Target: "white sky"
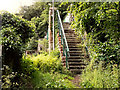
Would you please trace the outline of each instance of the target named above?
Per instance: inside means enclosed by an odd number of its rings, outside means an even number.
[[[18,12],[18,11],[20,8],[20,6],[29,5],[31,5],[34,0],[0,0],[0,11],[3,10],[9,11],[9,12],[13,13]]]

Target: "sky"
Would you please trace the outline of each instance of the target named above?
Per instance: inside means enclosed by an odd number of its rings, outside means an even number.
[[[21,6],[23,6],[27,5],[27,6],[32,4],[34,0],[0,0],[0,11],[3,10],[9,11],[11,13],[15,13],[19,11],[17,10],[19,10]]]

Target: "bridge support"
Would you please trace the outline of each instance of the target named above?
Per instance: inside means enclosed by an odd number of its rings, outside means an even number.
[[[48,38],[49,42],[49,54],[53,48],[54,51],[55,47],[55,41],[54,36],[55,38],[54,33],[55,35],[54,31],[54,15],[53,14],[55,13],[51,11],[56,10],[55,6],[54,8],[52,7],[50,7],[49,12],[49,28],[48,26],[49,30],[48,28],[49,36]],[[52,26],[52,20],[53,21],[53,33],[52,32],[51,28]],[[53,19],[53,20],[52,19],[51,21],[51,16],[53,16]]]
[[[51,25],[51,15],[52,13],[50,8],[49,13],[49,28],[48,26],[49,30],[48,28],[49,35],[49,39],[48,37],[49,43],[49,54],[51,51],[52,47],[51,43],[52,45],[52,38]]]

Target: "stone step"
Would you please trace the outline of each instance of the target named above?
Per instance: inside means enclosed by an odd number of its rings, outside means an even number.
[[[71,72],[75,74],[81,74],[83,70],[84,69],[70,69]]]
[[[76,37],[76,35],[72,33],[73,34],[69,33],[65,33],[65,36],[68,37]]]
[[[81,44],[77,43],[68,43],[68,45],[71,49],[73,47],[77,47]]]
[[[75,31],[75,29],[68,28],[64,28],[64,31]]]
[[[81,51],[68,51],[71,53],[79,53],[79,54],[83,52]]]
[[[67,40],[67,43],[71,44],[70,43],[72,44],[73,43],[82,43],[80,41],[74,40],[69,41],[71,40]]]
[[[69,62],[84,62],[84,59],[68,59]]]
[[[68,62],[69,66],[71,65],[75,65],[73,66],[78,65],[85,65],[84,62]]]
[[[82,48],[76,48],[78,47],[74,48],[69,48],[70,51],[82,51]]]
[[[76,31],[72,30],[64,30],[65,34],[73,34],[78,36],[78,34],[74,32]]]
[[[76,39],[76,37],[66,37],[66,39]]]
[[[76,38],[66,38],[68,42],[69,41],[81,41],[76,39]]]
[[[69,59],[84,59],[84,56],[71,56],[69,57],[67,58]]]
[[[70,26],[70,23],[68,22],[64,22],[63,25],[63,27],[68,26]]]
[[[70,53],[70,56],[84,56],[84,54],[74,53]]]
[[[80,48],[76,46],[78,45],[68,45],[69,48]]]
[[[84,56],[84,53],[81,51],[78,52],[76,51],[77,52],[73,51],[75,52],[69,51],[71,57],[72,56]]]
[[[63,28],[70,28],[70,25],[68,24],[63,24]]]
[[[76,66],[71,65],[70,64],[69,69],[84,69],[86,67],[84,65],[78,66],[80,65],[74,65]]]
[[[67,33],[75,33],[75,30],[69,29],[64,29],[64,32]]]
[[[63,31],[67,34],[73,34],[77,35],[75,32],[75,30],[65,30]]]
[[[71,35],[65,34],[66,38],[69,38],[76,37],[76,35],[72,34]]]

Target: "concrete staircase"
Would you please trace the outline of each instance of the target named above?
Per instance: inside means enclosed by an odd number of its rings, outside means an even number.
[[[83,47],[80,47],[79,43],[80,44],[81,43],[80,39],[77,39],[77,35],[75,34],[75,30],[69,29],[70,24],[68,23],[63,23],[64,30],[68,45],[69,49],[70,57],[68,57],[68,64],[69,70],[73,73],[80,74],[83,69],[84,69],[86,65],[84,63],[85,58],[84,53],[82,50]],[[66,62],[65,64],[65,57],[62,57],[63,64],[65,67]],[[61,48],[61,52],[62,54],[60,55],[63,55],[62,46]],[[60,37],[58,38],[60,39]],[[59,41],[60,44],[60,40]]]

